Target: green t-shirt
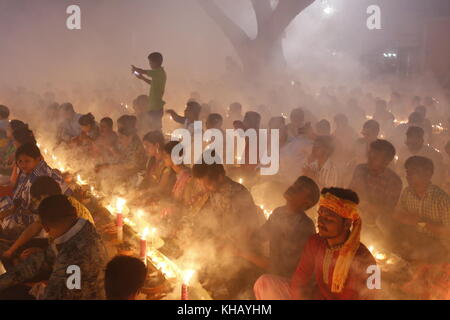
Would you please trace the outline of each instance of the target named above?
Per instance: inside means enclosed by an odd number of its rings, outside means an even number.
[[[163,101],[163,97],[165,89],[166,79],[166,74],[164,68],[160,66],[160,68],[149,70],[145,73],[150,77],[152,82],[150,87],[149,96],[149,111],[157,111],[162,109],[166,101]]]

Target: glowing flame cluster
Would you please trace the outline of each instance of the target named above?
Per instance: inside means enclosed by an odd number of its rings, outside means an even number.
[[[432,127],[436,134],[442,133],[445,130],[443,126],[442,127],[442,123],[439,123],[435,125],[432,125]]]
[[[383,262],[385,261],[387,257],[386,254],[376,250],[373,245],[372,245],[368,247],[368,248],[371,253],[377,261],[378,262]]]
[[[168,258],[160,252],[152,249],[153,250],[151,250],[147,252],[147,256],[151,261],[155,268],[163,274],[166,279],[171,279],[180,278],[182,277],[182,273],[180,269]]]
[[[89,184],[87,182],[87,181],[82,179],[80,175],[81,174],[77,174],[77,183],[82,186]]]
[[[265,208],[264,205],[260,205],[259,207],[261,208],[263,212],[266,219],[268,219],[272,213],[272,211]]]
[[[183,273],[183,277],[182,278],[183,284],[188,285],[189,285],[190,282],[195,273],[195,270],[191,269],[187,270],[186,269]]]
[[[152,247],[147,253],[147,257],[159,272],[160,271],[166,279],[180,279],[186,282],[190,281],[195,272],[194,270],[188,270],[184,272],[173,262],[167,257],[157,250]],[[124,214],[128,211],[126,198],[118,197],[111,201],[106,207],[112,216],[118,213]],[[64,166],[62,161],[58,159],[57,155],[53,155],[47,160],[50,166],[57,168],[61,171],[65,171],[69,170],[69,166]],[[124,217],[123,222],[134,229],[138,226],[138,221],[142,220],[145,214],[143,210],[137,210],[135,214],[137,220],[136,222],[127,217]],[[146,239],[149,235],[152,239],[156,236],[157,229],[154,227],[145,226],[140,233],[138,233],[141,239]],[[77,174],[76,179],[76,183],[81,186],[88,186],[88,181]],[[96,191],[94,187],[90,186],[89,188],[93,196],[100,197],[100,193]],[[49,155],[48,149],[44,147],[44,154]],[[38,148],[42,146],[38,144]]]

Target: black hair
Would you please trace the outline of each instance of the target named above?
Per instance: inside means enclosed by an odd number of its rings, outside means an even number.
[[[89,114],[82,115],[79,119],[79,124],[83,126],[89,126],[87,125],[94,126],[95,124],[95,117],[91,114],[93,113],[87,113]]]
[[[221,177],[221,176],[225,176],[225,170],[223,165],[218,163],[208,164],[204,162],[198,164],[194,164],[193,168],[192,169],[192,173],[195,178],[202,178],[206,177],[210,179],[211,180],[215,180]]]
[[[132,295],[137,293],[144,285],[147,275],[147,269],[144,263],[139,259],[134,257],[123,255],[119,255],[115,257],[107,264],[105,272],[105,284],[104,284],[107,300],[126,300]]]
[[[41,221],[43,225],[53,225],[58,224],[68,218],[76,218],[77,216],[76,209],[72,205],[69,200],[65,195],[54,195],[44,199],[40,204],[38,208],[38,213]]]
[[[284,127],[286,125],[285,120],[285,118],[281,116],[278,116],[270,118],[268,125],[270,127],[276,127],[276,128],[280,127]],[[278,126],[279,125],[281,126]]]
[[[223,121],[223,117],[220,114],[216,113],[210,113],[207,118],[207,122],[212,123],[210,124],[216,125],[221,122]]]
[[[420,156],[412,156],[407,159],[405,163],[405,169],[412,168],[412,167],[424,170],[432,174],[434,173],[434,165],[432,160],[428,158]]]
[[[379,123],[375,120],[371,119],[372,120],[368,120],[364,123],[363,128],[370,129],[368,130],[373,130],[379,133],[380,129],[380,127]]]
[[[198,116],[200,115],[202,108],[201,106],[198,102],[194,101],[188,101],[186,105],[187,107],[185,108],[190,108],[192,112]]]
[[[165,143],[165,139],[163,133],[160,131],[158,130],[154,130],[156,131],[151,131],[144,135],[143,140],[149,142],[149,143],[158,145],[162,147]]]
[[[39,198],[42,196],[50,196],[55,195],[62,194],[62,191],[60,185],[52,178],[48,176],[41,176],[36,179],[33,183],[30,188],[30,192],[31,196],[35,198]]]
[[[122,115],[122,116],[118,118],[117,123],[122,125],[125,127],[135,128],[136,126],[137,119],[135,116],[129,115]]]
[[[291,120],[294,115],[301,116],[303,119],[305,115],[305,114],[303,109],[299,107],[300,108],[295,108],[291,111],[290,116]]]
[[[375,151],[382,152],[383,152],[390,161],[395,157],[396,151],[395,147],[388,141],[387,140],[377,139],[370,144],[370,149]]]
[[[149,54],[148,59],[155,63],[159,66],[161,66],[163,62],[163,57],[161,53],[157,52],[154,52]]]
[[[304,190],[305,189],[309,191],[309,198],[310,202],[308,207],[304,210],[308,210],[317,204],[319,200],[320,196],[320,190],[318,186],[314,180],[306,176],[301,176],[294,182],[293,186],[296,190],[300,189]]]
[[[325,119],[323,119],[318,122],[317,123],[315,126],[317,133],[320,129],[320,131],[326,131],[327,134],[329,134],[331,130],[331,126],[329,121]]]
[[[24,128],[17,129],[12,132],[13,139],[21,145],[28,143],[31,143],[36,144],[36,140],[32,131],[27,128],[23,127]]]
[[[245,113],[244,118],[244,123],[246,122],[250,122],[251,124],[251,128],[259,128],[261,120],[261,115],[257,112],[253,111],[249,111]]]
[[[9,116],[10,115],[10,111],[8,107],[4,105],[0,105],[0,118],[5,119],[7,119]]]
[[[357,193],[350,189],[347,189],[335,187],[331,187],[329,188],[323,188],[321,192],[322,195],[329,193],[341,199],[350,201],[356,204],[359,204],[359,198],[357,194]]]
[[[132,136],[136,134],[136,132],[135,128],[124,126],[125,127],[121,127],[118,131],[118,133],[124,136],[128,137]]]
[[[29,142],[20,146],[16,151],[16,152],[15,156],[16,160],[22,155],[26,155],[34,159],[37,159],[42,156],[41,155],[39,148],[33,143]]]
[[[149,96],[147,95],[140,95],[133,100],[133,105],[135,108],[142,107],[144,108],[148,106],[149,104]]]
[[[9,123],[10,126],[13,131],[19,129],[24,128],[28,129],[28,125],[23,122],[20,120],[11,120]]]
[[[73,112],[75,112],[72,103],[67,102],[60,105],[60,110],[62,110],[66,112],[68,111]]]
[[[416,111],[412,113],[411,113],[408,118],[408,122],[411,123],[419,123],[424,120],[424,117],[422,113]]]
[[[101,119],[100,122],[106,124],[109,128],[113,128],[113,120],[109,117],[105,117]]]
[[[420,105],[415,108],[415,112],[418,112],[424,114],[422,115],[426,115],[427,110],[425,106],[421,105]]]
[[[408,136],[412,136],[419,137],[423,138],[425,133],[423,129],[420,127],[414,126],[410,126],[407,130],[406,135]]]
[[[171,155],[173,150],[180,142],[178,141],[170,141],[164,145],[163,149],[167,154]],[[180,155],[182,155],[181,153]]]

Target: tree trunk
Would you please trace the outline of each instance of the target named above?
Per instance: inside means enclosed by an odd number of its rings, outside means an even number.
[[[270,4],[270,0],[251,0],[252,5],[255,12],[258,32],[256,38],[252,39],[237,25],[223,13],[213,0],[198,0],[199,3],[211,19],[219,26],[233,46],[243,65],[243,71],[245,76],[263,76],[266,70],[270,73],[277,71],[282,71],[286,64],[282,46],[282,39],[284,32],[287,27],[296,16],[307,7],[312,4],[315,0],[279,0],[278,4],[274,10]]]

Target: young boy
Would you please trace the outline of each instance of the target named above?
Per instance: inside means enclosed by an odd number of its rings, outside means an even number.
[[[397,234],[401,241],[397,241],[400,253],[404,258],[432,262],[448,259],[448,255],[450,251],[449,239],[450,237],[450,196],[440,188],[432,183],[432,179],[434,171],[434,166],[432,160],[421,156],[411,156],[405,163],[408,187],[403,190],[394,217],[401,224],[397,230]]]
[[[137,78],[142,80],[150,85],[148,110],[148,114],[150,122],[148,130],[162,130],[162,124],[163,108],[165,104],[163,97],[167,78],[165,70],[162,66],[163,60],[162,54],[158,52],[153,52],[148,57],[151,70],[146,70],[138,68],[133,65],[132,67],[132,71],[136,76]],[[145,75],[151,78],[151,80],[145,77]]]
[[[316,183],[311,179],[302,175],[295,182],[285,193],[286,205],[275,209],[265,224],[259,230],[254,233],[252,239],[255,244],[261,244],[262,242],[269,241],[270,248],[269,259],[252,254],[244,255],[247,259],[264,269],[270,272],[263,277],[280,277],[289,279],[295,270],[304,246],[309,238],[315,233],[315,229],[313,221],[304,212],[317,204],[320,195],[320,191]],[[265,296],[269,294],[257,281],[254,288],[256,297]]]
[[[105,286],[106,298],[109,300],[136,300],[140,290],[144,285],[147,274],[147,269],[144,263],[140,259],[133,257],[122,255],[120,255],[113,258],[107,265],[105,273]]]
[[[32,205],[33,208],[37,208],[42,201],[49,196],[62,194],[61,188],[57,182],[52,178],[48,176],[43,176],[37,178],[30,188],[30,192]],[[34,241],[30,241],[42,231],[42,223],[39,221],[35,221],[26,228],[15,242],[10,247],[10,248],[3,253],[3,258],[10,258],[18,251],[25,248],[25,246],[30,247]],[[90,212],[85,206],[73,197],[68,197],[68,199],[76,211],[78,217],[87,220],[92,224],[95,225],[94,221]]]
[[[39,206],[39,218],[51,241],[51,245],[44,251],[38,251],[29,256],[23,261],[4,274],[0,276],[0,292],[15,286],[26,283],[37,276],[43,270],[51,270],[50,276],[45,283],[39,283],[40,290],[34,287],[38,299],[59,300],[91,300],[104,298],[104,270],[107,260],[107,252],[99,235],[92,224],[86,220],[77,217],[76,210],[65,195],[54,195],[43,200]],[[71,274],[75,276],[71,282],[68,278]],[[70,287],[79,282],[79,286]],[[77,273],[79,277],[77,282],[76,277]]]

